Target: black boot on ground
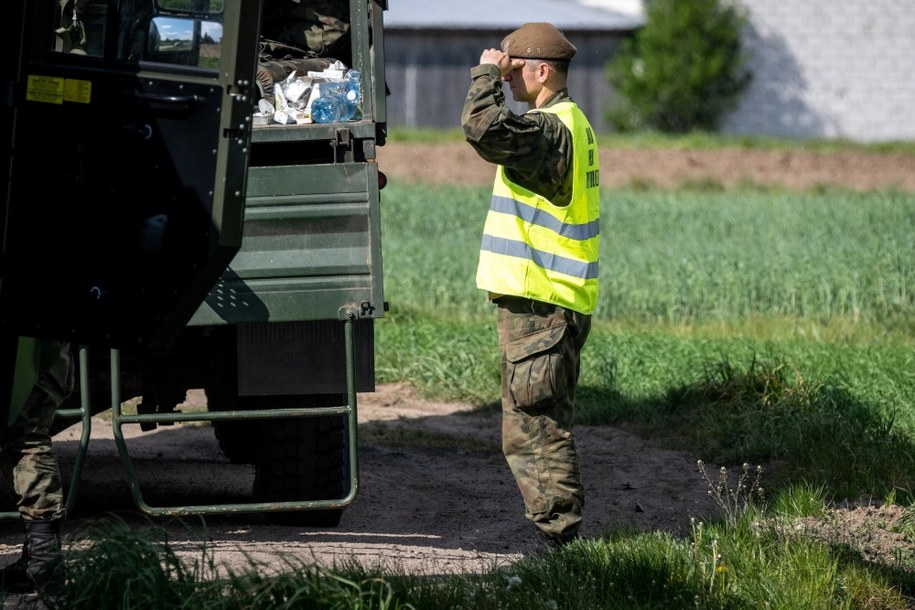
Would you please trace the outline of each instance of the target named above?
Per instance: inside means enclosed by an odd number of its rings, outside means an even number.
[[[563,536],[559,536],[547,534],[541,531],[540,534],[542,540],[545,547],[548,551],[556,551],[576,540],[580,539],[579,533],[574,533]]]
[[[0,586],[5,593],[24,593],[48,590],[60,583],[62,572],[62,555],[60,545],[60,521],[24,520],[26,531],[26,538],[20,558],[2,570]]]
[[[12,592],[27,591],[34,587],[28,578],[27,573],[29,554],[29,544],[27,538],[23,545],[20,557],[14,562],[4,567],[0,575],[0,588],[5,592]]]

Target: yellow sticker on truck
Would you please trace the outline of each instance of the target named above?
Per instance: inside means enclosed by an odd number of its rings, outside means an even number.
[[[79,79],[65,79],[64,88],[64,101],[83,103],[88,104],[91,99],[91,81]]]
[[[42,75],[29,74],[27,82],[26,97],[27,101],[55,104],[61,104],[65,102],[89,103],[91,99],[91,81],[80,79],[72,79]]]

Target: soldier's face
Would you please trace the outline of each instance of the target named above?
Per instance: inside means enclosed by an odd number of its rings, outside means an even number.
[[[535,101],[542,86],[540,75],[539,63],[533,60],[526,60],[523,66],[515,68],[505,75],[504,79],[509,85],[514,101],[529,103]]]

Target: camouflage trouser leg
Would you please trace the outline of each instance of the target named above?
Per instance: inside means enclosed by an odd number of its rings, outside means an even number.
[[[526,515],[544,534],[565,540],[576,534],[581,525],[584,495],[577,452],[572,431],[574,394],[579,372],[580,352],[590,331],[590,317],[563,308],[527,300],[502,297],[499,301],[498,324],[502,366],[503,451],[524,499]]]
[[[2,475],[7,486],[12,488],[16,495],[20,514],[25,519],[36,520],[59,519],[65,517],[65,510],[59,466],[53,452],[50,430],[57,407],[72,390],[74,373],[68,345],[62,344],[60,358],[42,375],[29,395],[25,405],[13,425],[0,431],[0,446],[2,450]]]

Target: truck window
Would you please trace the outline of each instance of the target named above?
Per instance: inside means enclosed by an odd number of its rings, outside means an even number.
[[[154,17],[149,24],[149,30],[146,34],[141,59],[154,62],[204,67],[217,70],[221,53],[222,24],[214,21],[205,21],[180,17]]]
[[[105,30],[107,21],[108,9],[108,1],[88,0],[52,0],[55,9],[52,14],[54,15],[52,51],[82,55],[103,56],[104,52]]]

